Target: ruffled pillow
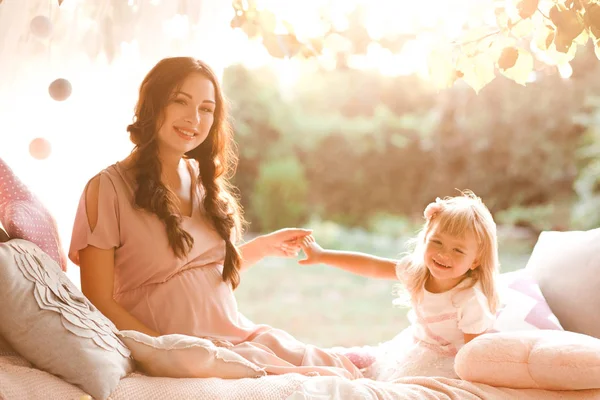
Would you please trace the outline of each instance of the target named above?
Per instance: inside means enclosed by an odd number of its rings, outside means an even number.
[[[117,333],[131,350],[135,360],[142,370],[149,375],[159,377],[184,378],[205,378],[216,377],[226,379],[255,378],[267,375],[265,370],[250,362],[236,353],[226,348],[216,346],[209,340],[201,338],[178,334],[165,335],[158,337],[151,337],[140,332],[127,330]]]
[[[134,369],[129,350],[115,334],[117,328],[90,303],[61,270],[57,264],[34,244],[20,239],[14,239],[0,245],[0,291],[2,298],[0,305],[0,334],[18,353],[40,369],[56,375],[80,388],[98,400],[108,398],[123,377]]]

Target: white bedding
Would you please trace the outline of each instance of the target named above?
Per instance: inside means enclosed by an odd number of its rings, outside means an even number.
[[[158,399],[218,400],[227,399],[253,400],[366,399],[390,399],[426,400],[430,399],[461,400],[479,399],[500,400],[514,399],[525,400],[545,400],[562,399],[567,400],[600,399],[600,389],[583,391],[553,391],[495,388],[487,385],[470,383],[456,379],[419,377],[411,378],[404,378],[391,382],[377,382],[366,379],[352,381],[337,377],[308,377],[296,374],[289,374],[277,376],[268,376],[256,379],[224,380],[216,378],[204,379],[189,379],[155,378],[133,373],[123,379],[109,399],[115,400]],[[0,398],[8,400],[40,399],[57,400],[78,400],[85,394],[79,389],[50,374],[36,369],[24,359],[15,355],[0,355]]]

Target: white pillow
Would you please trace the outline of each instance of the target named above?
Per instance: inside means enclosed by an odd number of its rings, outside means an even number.
[[[498,287],[501,306],[497,313],[497,317],[490,332],[505,332],[529,330],[563,330],[562,326],[548,305],[537,283],[528,270],[523,269],[517,271],[501,274]]]
[[[600,228],[587,231],[576,231],[562,232],[550,231],[541,233],[526,267],[538,283],[543,294],[552,310],[565,330],[581,333],[600,338],[600,318],[596,317],[600,308]]]
[[[261,368],[245,359],[236,353],[225,348],[216,346],[209,340],[185,335],[175,334],[165,335],[158,337],[152,337],[140,332],[129,330],[117,332],[117,334],[130,350],[135,361],[142,370],[149,375],[159,377],[184,378],[203,378],[216,377],[226,379],[253,378],[265,376],[266,372]]]

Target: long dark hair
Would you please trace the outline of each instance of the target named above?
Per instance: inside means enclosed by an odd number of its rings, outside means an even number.
[[[176,256],[182,258],[189,252],[193,244],[193,237],[181,227],[182,217],[177,206],[178,202],[176,195],[161,182],[161,165],[158,154],[157,132],[162,122],[163,112],[173,91],[178,89],[191,73],[200,73],[212,82],[215,90],[216,104],[213,124],[205,141],[199,146],[185,154],[187,158],[197,160],[199,167],[199,175],[195,182],[204,188],[203,204],[207,216],[227,246],[223,271],[223,280],[230,283],[235,290],[240,280],[239,272],[241,264],[241,257],[233,242],[241,235],[241,228],[243,221],[239,203],[228,180],[235,170],[237,160],[225,102],[221,87],[214,71],[202,61],[188,57],[163,58],[146,76],[141,85],[133,123],[127,127],[131,140],[135,146],[133,152],[133,166],[137,185],[135,195],[135,205],[156,215],[165,225],[170,246]]]

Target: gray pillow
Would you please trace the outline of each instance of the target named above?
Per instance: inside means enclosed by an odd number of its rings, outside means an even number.
[[[32,243],[18,238],[0,245],[0,291],[2,298],[0,305],[0,335],[21,355],[37,367],[79,387],[97,400],[107,399],[123,377],[134,369],[129,349],[115,336],[116,327],[91,304],[61,270],[57,263]]]
[[[600,228],[587,231],[569,231],[565,232],[549,231],[541,233],[526,267],[537,281],[545,299],[565,330],[589,335],[600,339],[600,320],[597,316],[600,308]]]

